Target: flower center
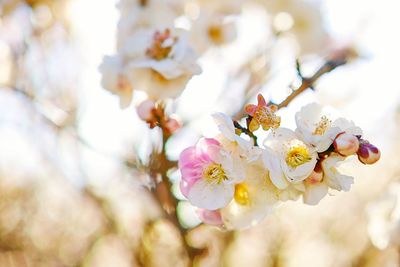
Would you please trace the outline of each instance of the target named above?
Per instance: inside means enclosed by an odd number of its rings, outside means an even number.
[[[326,131],[331,125],[331,120],[329,120],[327,116],[323,115],[318,123],[316,123],[316,127],[313,133],[315,135],[324,135]]]
[[[203,173],[204,178],[205,178],[208,183],[215,183],[220,184],[224,181],[229,179],[228,178],[225,173],[225,172],[222,167],[221,164],[213,163],[209,165],[205,169]]]
[[[271,128],[278,128],[280,125],[281,120],[280,117],[275,114],[273,108],[264,106],[259,106],[256,111],[254,115],[254,117],[262,126],[264,130],[267,130]]]
[[[290,167],[294,168],[299,166],[311,160],[311,157],[309,153],[307,148],[304,146],[293,146],[295,147],[291,147],[286,156],[286,162]]]
[[[215,25],[208,27],[208,34],[210,38],[214,43],[219,44],[223,43],[223,35],[222,28],[219,26]]]
[[[248,186],[244,183],[239,183],[241,184],[236,184],[235,187],[234,197],[235,201],[241,205],[246,205],[250,204],[250,200]]]
[[[171,36],[171,32],[169,28],[163,31],[165,32],[156,31],[153,37],[153,41],[152,46],[147,49],[146,51],[146,55],[158,61],[162,60],[168,57],[171,51],[173,46],[176,42],[177,41],[177,37],[175,37]]]

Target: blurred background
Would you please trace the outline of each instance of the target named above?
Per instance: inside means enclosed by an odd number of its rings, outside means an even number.
[[[98,68],[104,55],[115,53],[119,14],[116,0],[0,0],[0,266],[91,266],[95,267],[156,266],[187,266],[188,262],[178,229],[163,219],[161,209],[148,190],[150,177],[145,168],[151,153],[160,143],[158,130],[149,128],[136,114],[134,105],[121,111],[117,98],[102,88]],[[362,128],[365,136],[381,149],[382,159],[373,166],[360,165],[355,158],[341,167],[356,178],[352,190],[327,197],[317,206],[306,206],[300,201],[283,203],[261,223],[249,229],[235,232],[225,232],[209,226],[200,225],[194,209],[179,193],[176,186],[180,174],[172,170],[169,177],[174,184],[173,191],[179,200],[177,211],[181,225],[187,230],[190,246],[203,249],[194,262],[195,266],[378,266],[400,266],[400,165],[396,157],[400,147],[400,86],[398,81],[400,56],[400,2],[396,0],[330,0],[322,1],[290,0],[256,0],[243,2],[233,18],[237,33],[236,39],[222,47],[209,48],[199,59],[204,73],[193,78],[181,96],[169,107],[184,125],[167,143],[167,156],[176,161],[181,150],[192,144],[202,135],[211,136],[217,132],[209,114],[219,111],[235,116],[247,101],[254,101],[254,95],[260,91],[269,99],[279,102],[289,94],[289,84],[299,82],[296,75],[295,60],[301,61],[305,75],[312,74],[329,52],[345,47],[354,50],[356,55],[351,62],[324,76],[317,82],[315,91],[308,90],[280,112],[283,126],[294,127],[294,113],[312,100],[333,107]],[[185,15],[192,16],[198,0],[185,3]],[[140,92],[135,92],[134,103],[144,98]],[[185,18],[176,23],[185,26]]]

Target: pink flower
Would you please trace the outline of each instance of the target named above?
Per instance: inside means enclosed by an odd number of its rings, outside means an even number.
[[[238,168],[238,164],[234,164],[233,157],[223,149],[221,145],[217,140],[210,138],[202,138],[196,145],[186,149],[180,154],[179,165],[182,177],[180,186],[182,194],[195,206],[210,210],[215,210],[224,207],[232,200],[234,193],[234,183],[239,182],[244,178]]]

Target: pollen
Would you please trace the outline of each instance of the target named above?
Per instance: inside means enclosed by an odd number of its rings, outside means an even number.
[[[236,184],[235,187],[234,198],[237,203],[241,205],[249,205],[250,203],[250,199],[249,192],[247,184],[243,183],[239,183],[241,184]]]
[[[223,43],[223,32],[221,26],[210,26],[208,29],[208,35],[211,40],[216,44],[220,44]]]
[[[217,183],[215,184],[220,184],[224,181],[229,179],[228,178],[225,173],[224,169],[222,168],[221,164],[213,163],[206,167],[203,173],[204,178],[205,178],[208,183],[212,184]]]
[[[156,59],[154,60],[160,61],[166,58],[170,55],[173,46],[176,42],[177,41],[177,37],[175,37],[171,36],[171,33],[170,29],[167,29],[162,32],[156,31],[153,37],[153,42],[151,46],[146,51],[146,55],[151,58]]]
[[[290,148],[290,149],[287,153],[286,158],[286,162],[290,167],[295,168],[301,165],[310,161],[311,159],[311,157],[306,147],[301,145],[299,146],[295,146]]]
[[[263,106],[259,106],[256,111],[254,115],[254,119],[256,119],[263,128],[264,130],[268,130],[271,128],[275,129],[279,127],[280,126],[281,118],[275,114],[275,110],[274,106],[269,107]]]
[[[331,120],[329,120],[327,116],[323,115],[318,123],[316,123],[316,127],[313,133],[315,135],[324,135],[327,130],[331,125]]]

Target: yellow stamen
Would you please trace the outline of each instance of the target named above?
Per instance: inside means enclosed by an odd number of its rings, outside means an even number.
[[[325,134],[326,130],[330,127],[331,123],[331,119],[330,121],[325,115],[323,116],[322,116],[320,121],[316,124],[316,127],[313,133],[315,135],[321,135]]]
[[[291,147],[286,156],[286,162],[290,167],[294,168],[299,166],[305,163],[310,161],[312,159],[309,153],[307,148],[304,146],[293,146],[295,147]]]
[[[280,125],[281,120],[279,116],[278,116],[274,113],[274,109],[273,109],[269,107],[262,106],[258,107],[254,115],[254,117],[259,123],[263,128],[264,130],[268,130],[271,128],[278,128]]]
[[[146,54],[147,56],[156,60],[159,61],[164,59],[167,58],[172,50],[173,45],[177,42],[177,37],[172,37],[171,34],[171,30],[167,29],[163,32],[158,32],[158,31],[154,34],[152,46],[147,49]],[[168,44],[166,43],[169,42]]]
[[[220,184],[224,181],[228,179],[221,165],[221,164],[212,163],[206,167],[203,173],[204,178],[205,178],[208,183],[215,183]]]
[[[248,187],[245,183],[239,183],[241,184],[236,184],[235,187],[234,198],[237,203],[241,205],[249,205],[250,203],[250,199]]]
[[[223,43],[223,33],[221,27],[222,26],[210,26],[208,29],[208,34],[210,38],[214,43],[219,44]]]

